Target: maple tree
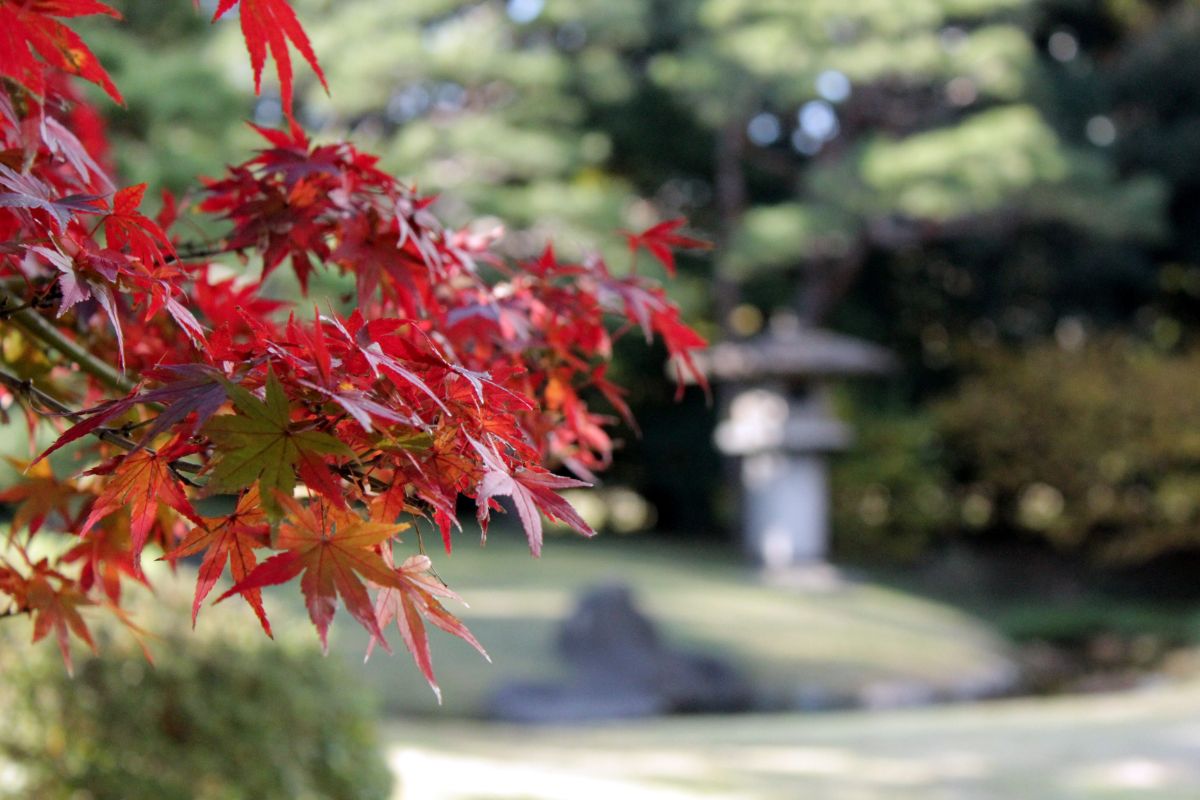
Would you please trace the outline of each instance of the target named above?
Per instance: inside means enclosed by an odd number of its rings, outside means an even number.
[[[149,584],[141,565],[148,549],[169,562],[200,557],[192,621],[227,569],[234,585],[220,597],[241,596],[271,635],[261,589],[296,579],[323,644],[339,602],[384,647],[391,622],[436,692],[425,622],[482,647],[440,601],[456,596],[438,580],[413,524],[428,519],[451,550],[460,498],[473,499],[483,534],[501,496],[511,498],[535,556],[541,551],[543,514],[589,536],[593,532],[556,490],[585,484],[612,459],[611,416],[594,406],[598,398],[628,420],[621,389],[606,377],[614,339],[633,329],[662,339],[679,369],[698,375],[689,353],[704,345],[654,279],[612,271],[599,257],[564,262],[550,247],[528,264],[502,258],[492,236],[442,226],[431,210],[433,200],[379,169],[377,159],[347,142],[313,143],[292,115],[292,47],[325,84],[316,55],[287,0],[220,0],[213,20],[237,8],[258,91],[268,58],[276,65],[285,114],[284,129],[257,128],[263,149],[219,178],[204,179],[198,203],[181,203],[167,193],[154,219],[141,212],[146,185],[119,188],[108,172],[104,127],[72,79],[98,84],[116,103],[122,96],[86,44],[63,20],[118,13],[97,0],[0,0],[0,322],[4,329],[0,401],[21,406],[31,434],[50,425],[57,437],[0,496],[17,507],[0,559],[0,615],[32,617],[34,641],[54,633],[69,668],[71,635],[93,646],[81,608],[102,607],[126,619],[120,603],[127,583]],[[316,269],[353,277],[352,312],[298,307],[262,295],[262,280],[286,263],[304,290]],[[668,220],[627,239],[674,271],[672,248],[706,246],[679,232],[682,220]],[[175,224],[188,205],[227,226],[223,236],[202,242],[183,241]],[[80,475],[55,474],[46,457],[69,444],[86,467]],[[220,258],[262,265],[257,279],[220,277]],[[211,515],[199,500],[228,495],[227,513]]]

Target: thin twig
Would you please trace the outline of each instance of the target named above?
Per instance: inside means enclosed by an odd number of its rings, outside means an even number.
[[[27,334],[41,341],[75,363],[81,369],[94,377],[107,387],[118,392],[127,393],[134,388],[134,384],[110,365],[99,359],[76,342],[68,338],[52,324],[31,308],[14,309],[7,320]],[[0,290],[0,306],[5,307],[18,304],[7,291]]]
[[[34,299],[15,307],[0,306],[0,319],[3,319],[13,315],[15,312],[29,308],[34,308],[37,302],[36,296]]]
[[[38,286],[37,279],[29,278],[22,275],[14,275],[0,278],[0,289],[6,292],[17,292],[31,287],[36,288],[45,288]]]
[[[379,479],[354,469],[351,465],[347,464],[340,467],[336,470],[341,476],[352,483],[365,480],[373,491],[383,493],[391,486]]]
[[[33,385],[31,381],[25,380],[0,369],[0,383],[16,394],[35,401],[49,410],[54,415],[64,417],[77,423],[83,421],[84,416]],[[123,435],[118,428],[100,426],[89,432],[104,441],[131,452],[138,448],[138,443]],[[179,473],[189,473],[194,474],[200,471],[201,466],[186,461],[176,460],[169,463],[169,467],[181,479],[191,484],[192,482]],[[48,415],[29,404],[32,410],[44,416]],[[149,453],[154,454],[153,449],[146,447]]]
[[[174,255],[168,255],[163,259],[167,263],[197,259],[209,258],[213,256],[221,255],[235,251],[227,247],[223,244],[211,247],[202,247],[198,245],[185,245],[177,246]]]

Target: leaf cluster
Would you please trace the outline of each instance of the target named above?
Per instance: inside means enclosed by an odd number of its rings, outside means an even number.
[[[22,36],[0,37],[0,319],[20,341],[48,346],[54,355],[34,386],[18,358],[0,373],[7,401],[21,403],[31,424],[57,427],[61,435],[28,469],[29,481],[0,493],[0,500],[22,504],[0,560],[0,602],[34,619],[35,640],[54,633],[69,664],[71,634],[92,644],[80,607],[101,606],[123,618],[124,586],[147,582],[141,564],[148,547],[170,560],[201,558],[192,618],[228,568],[235,585],[221,597],[241,595],[271,634],[260,590],[297,579],[322,643],[339,603],[382,644],[391,620],[435,690],[424,620],[479,645],[438,599],[455,596],[438,582],[414,522],[431,522],[450,552],[461,498],[473,499],[484,534],[501,497],[511,498],[535,556],[541,551],[541,515],[593,533],[556,490],[583,485],[611,461],[613,415],[594,408],[597,398],[628,420],[621,389],[606,377],[614,341],[630,329],[661,338],[683,371],[703,382],[689,355],[705,342],[689,328],[657,282],[634,271],[619,275],[597,256],[567,263],[549,247],[536,259],[517,263],[500,255],[495,234],[447,227],[431,212],[432,200],[382,170],[376,158],[348,142],[315,143],[292,116],[290,46],[322,77],[307,37],[286,0],[221,0],[215,19],[237,7],[258,88],[268,57],[276,63],[286,117],[284,129],[257,128],[263,149],[204,185],[196,201],[166,195],[154,219],[142,212],[146,185],[119,188],[106,171],[103,134],[88,123],[96,117],[71,80],[83,77],[121,98],[97,60],[62,19],[116,13],[96,0],[0,1],[0,20]],[[262,295],[263,281],[277,269],[291,269],[304,290],[315,271],[347,275],[354,285],[341,307],[300,309]],[[680,232],[682,220],[668,220],[628,239],[674,271],[673,248],[705,246]],[[195,212],[225,230],[215,241],[186,242],[178,234],[180,216]],[[84,472],[68,479],[44,460],[70,444]],[[261,263],[258,279],[230,279],[223,259]],[[549,467],[564,467],[578,477],[555,475]],[[416,547],[398,558],[393,548]]]

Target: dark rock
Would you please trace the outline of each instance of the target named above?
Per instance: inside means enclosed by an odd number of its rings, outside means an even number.
[[[858,706],[858,699],[853,693],[845,691],[836,691],[827,687],[809,684],[804,684],[797,687],[785,700],[785,704],[777,710],[788,711],[821,712],[851,709]]]
[[[631,687],[600,686],[577,681],[559,683],[514,681],[503,684],[493,691],[486,704],[485,714],[489,717],[512,722],[552,724],[655,716],[665,714],[671,711],[663,696]]]
[[[635,608],[630,590],[624,585],[615,584],[592,588],[582,596],[572,614],[563,623],[557,642],[559,654],[573,668],[587,672],[619,673],[626,677],[645,677],[655,673],[665,650],[655,626],[648,618]]]
[[[936,689],[924,682],[906,680],[882,680],[867,684],[859,690],[858,697],[860,707],[871,710],[883,710],[918,707],[932,704],[937,698]]]
[[[1012,695],[1018,691],[1022,682],[1022,673],[1017,664],[1004,660],[996,663],[987,668],[958,678],[945,688],[942,699],[947,702],[969,702]]]
[[[622,585],[607,585],[586,592],[570,617],[564,622],[558,640],[558,652],[573,673],[569,679],[560,683],[511,682],[494,691],[487,705],[490,717],[523,722],[558,722],[610,719],[676,713],[719,713],[748,710],[754,698],[749,684],[736,668],[717,656],[676,650],[666,645],[652,622],[635,607],[630,590]]]

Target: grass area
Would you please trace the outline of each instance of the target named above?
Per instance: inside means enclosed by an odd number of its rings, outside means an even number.
[[[1009,701],[895,712],[677,718],[589,727],[520,728],[463,719],[478,712],[488,688],[503,679],[551,677],[560,670],[553,646],[556,627],[584,586],[614,580],[627,581],[672,642],[720,652],[781,693],[813,688],[852,692],[875,682],[915,681],[943,688],[1006,665],[1005,645],[983,621],[904,590],[863,581],[821,591],[764,585],[732,551],[713,546],[644,539],[552,540],[541,562],[530,559],[516,531],[500,529],[485,550],[466,546],[436,562],[444,578],[474,604],[463,614],[497,660],[489,666],[463,644],[437,634],[433,652],[448,701],[436,717],[433,696],[406,655],[378,655],[365,667],[354,664],[340,693],[375,689],[391,719],[384,727],[386,755],[412,800],[471,800],[475,798],[681,800],[700,798],[739,800],[806,797],[854,800],[1056,800],[1063,798],[1190,800],[1200,796],[1200,683],[1114,695]],[[294,584],[269,593],[278,628],[290,628],[317,647]],[[335,655],[360,663],[366,635],[340,610],[331,637]],[[223,614],[201,614],[200,625],[238,625],[254,635],[253,614],[234,600]],[[162,564],[151,564],[165,596],[170,585]],[[190,595],[189,575],[181,575],[175,594]]]
[[[1093,594],[1080,598],[1051,604],[1027,599],[1009,601],[998,604],[988,618],[1002,634],[1014,640],[1046,639],[1054,641],[1079,641],[1098,634],[1111,633],[1123,636],[1149,636],[1180,645],[1196,643],[1200,631],[1200,616],[1195,602],[1153,602]]]
[[[1200,796],[1200,684],[1113,695],[1006,701],[908,711],[670,719],[588,728],[517,728],[464,722],[398,721],[387,727],[388,759],[401,780],[396,796],[426,800],[472,800],[476,798],[522,798],[526,800],[688,800],[766,800],[808,797],[824,800],[1191,800]]]
[[[1038,639],[1065,642],[1078,642],[1099,634],[1109,633],[1124,637],[1151,636],[1176,645],[1200,644],[1200,603],[1193,597],[1157,597],[1153,582],[1142,583],[1140,591],[1125,590],[1120,592],[1097,585],[1081,585],[1068,592],[1047,591],[1045,586],[1031,588],[1022,584],[1019,573],[1012,575],[1011,584],[1003,591],[959,583],[946,585],[895,567],[870,570],[871,579],[883,585],[949,605],[985,619],[995,630],[1010,640],[1023,641]]]
[[[631,538],[585,541],[562,538],[549,542],[540,561],[532,560],[514,531],[496,530],[485,549],[466,545],[434,561],[442,577],[472,605],[460,613],[495,659],[490,666],[464,644],[434,631],[434,663],[447,700],[439,715],[470,716],[478,713],[489,688],[504,680],[553,678],[562,672],[553,644],[561,619],[569,613],[579,592],[593,584],[623,580],[634,588],[639,605],[657,621],[670,642],[726,656],[745,669],[756,682],[788,700],[796,693],[854,694],[869,685],[916,683],[951,692],[965,681],[984,680],[1007,666],[1004,643],[984,624],[944,605],[870,583],[850,584],[826,591],[805,591],[763,585],[734,551],[717,547]],[[438,712],[435,699],[406,655],[376,654],[365,668],[354,668],[379,695],[386,713],[418,714]],[[361,661],[367,636],[342,611],[334,625],[331,646],[346,658]],[[299,592],[291,586],[281,594],[287,604],[298,605]]]

